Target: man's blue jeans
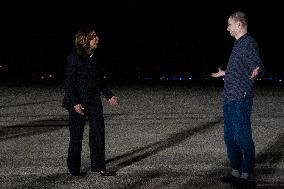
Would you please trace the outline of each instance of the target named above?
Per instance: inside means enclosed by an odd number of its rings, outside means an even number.
[[[224,138],[227,149],[227,153],[230,165],[232,169],[239,170],[240,173],[246,173],[253,174],[255,163],[255,148],[254,143],[252,138],[251,121],[251,115],[253,100],[252,98],[247,98],[243,99],[225,102],[223,107],[224,115]]]

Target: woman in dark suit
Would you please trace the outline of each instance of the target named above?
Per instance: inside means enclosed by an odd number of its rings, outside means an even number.
[[[99,39],[94,29],[86,27],[78,31],[75,36],[75,49],[67,57],[65,81],[65,93],[63,101],[63,106],[69,111],[69,121],[70,141],[68,151],[67,165],[70,173],[75,176],[79,176],[83,174],[80,172],[81,162],[81,157],[83,134],[85,122],[87,117],[89,122],[89,141],[91,164],[91,171],[100,173],[103,176],[111,176],[115,175],[115,172],[106,171],[105,158],[105,127],[104,122],[102,101],[100,97],[102,93],[111,106],[118,106],[118,98],[113,94],[111,90],[106,87],[102,74],[96,62],[96,58],[93,52],[97,47]]]

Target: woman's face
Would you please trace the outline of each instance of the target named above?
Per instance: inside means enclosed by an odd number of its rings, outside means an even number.
[[[92,34],[94,37],[91,41],[90,39],[90,50],[92,50],[96,48],[97,48],[97,46],[99,39],[95,32]]]

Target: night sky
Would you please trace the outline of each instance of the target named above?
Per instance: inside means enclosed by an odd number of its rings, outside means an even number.
[[[64,77],[65,58],[73,46],[74,35],[79,27],[86,25],[95,25],[100,41],[99,47],[96,51],[97,55],[107,74],[113,78],[136,78],[140,75],[153,75],[158,77],[166,75],[188,75],[205,76],[217,70],[217,66],[226,69],[227,62],[234,40],[226,30],[228,17],[232,12],[240,10],[248,14],[249,22],[249,32],[257,40],[267,75],[272,76],[284,76],[282,55],[283,50],[282,45],[284,41],[282,28],[283,16],[281,6],[276,4],[247,3],[235,2],[219,4],[208,3],[204,1],[190,5],[190,2],[166,1],[162,3],[131,0],[133,1],[108,1],[58,5],[54,4],[34,3],[25,3],[14,5],[1,6],[1,51],[0,55],[1,75],[16,75],[20,74],[25,77],[30,77],[33,72],[35,75],[52,74],[60,80]]]

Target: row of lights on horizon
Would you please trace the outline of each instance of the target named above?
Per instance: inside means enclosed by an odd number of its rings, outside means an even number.
[[[174,76],[168,77],[163,76],[159,78],[159,80],[164,81],[178,81],[189,80],[193,80],[193,76],[187,77]],[[262,78],[258,78],[257,81],[263,81],[261,80],[270,81],[276,81],[281,82],[283,81],[282,77],[274,77],[268,76],[270,77]],[[52,74],[41,74],[40,79],[43,80],[54,80],[55,78],[56,77]],[[140,76],[137,78],[144,80],[154,80],[154,78],[150,76]],[[4,67],[3,65],[0,65],[0,71],[5,68]],[[34,73],[32,73],[32,78],[35,78],[36,76],[36,74]],[[206,77],[202,79],[208,80],[212,78],[210,78]],[[106,79],[106,76],[104,76],[104,79]],[[224,80],[224,78],[221,79]]]

